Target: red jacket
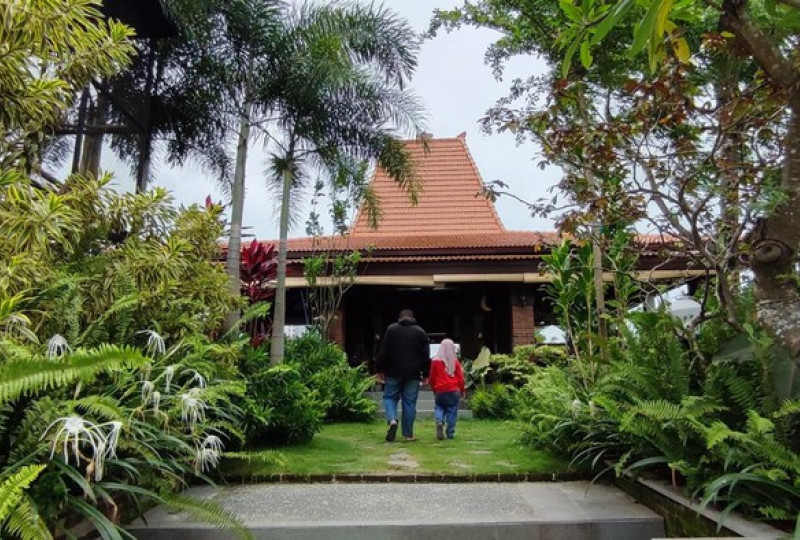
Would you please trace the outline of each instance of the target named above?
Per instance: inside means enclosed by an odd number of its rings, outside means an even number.
[[[443,359],[435,358],[431,360],[430,381],[430,385],[434,393],[439,393],[459,391],[465,393],[465,381],[462,368],[460,362],[456,360],[454,375],[451,376],[446,373],[446,365]]]

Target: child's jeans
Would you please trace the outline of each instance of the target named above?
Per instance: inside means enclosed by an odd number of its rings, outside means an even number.
[[[446,422],[446,434],[448,438],[453,438],[456,425],[458,408],[460,395],[458,391],[451,392],[435,393],[435,400],[434,418],[437,423]]]

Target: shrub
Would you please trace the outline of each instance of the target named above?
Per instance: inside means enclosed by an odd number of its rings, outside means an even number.
[[[310,332],[300,337],[288,340],[286,346],[286,362],[296,367],[302,376],[302,380],[311,390],[315,391],[323,405],[326,421],[372,421],[378,405],[371,399],[365,396],[365,392],[372,386],[373,382],[364,369],[350,367],[345,354],[339,346],[326,340],[317,332]]]
[[[544,345],[536,347],[534,351],[534,360],[537,364],[542,366],[559,365],[563,365],[567,362],[568,354],[564,346]]]
[[[477,389],[471,396],[469,403],[471,409],[476,418],[509,419],[515,417],[516,407],[515,390],[507,385],[501,384],[494,384]]]
[[[248,416],[246,427],[246,436],[249,445],[267,445],[271,446],[309,442],[320,429],[324,412],[324,407],[317,394],[304,384],[299,370],[293,365],[283,364],[278,366],[264,368],[249,377],[248,397],[245,409]]]
[[[506,384],[521,387],[527,380],[528,376],[534,373],[536,369],[536,365],[530,362],[525,358],[509,355],[497,354],[491,356],[489,367],[484,373],[483,380],[484,384]]]

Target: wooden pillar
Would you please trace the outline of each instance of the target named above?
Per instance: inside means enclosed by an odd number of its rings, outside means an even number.
[[[536,332],[534,316],[533,299],[522,296],[513,299],[511,306],[512,340],[512,347],[536,343]]]

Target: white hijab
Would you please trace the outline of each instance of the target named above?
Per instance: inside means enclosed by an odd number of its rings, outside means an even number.
[[[440,345],[437,353],[437,357],[445,362],[447,376],[453,376],[455,372],[456,360],[456,354],[454,342],[450,339],[444,339]]]

